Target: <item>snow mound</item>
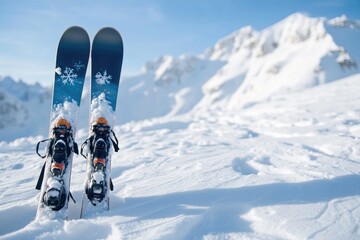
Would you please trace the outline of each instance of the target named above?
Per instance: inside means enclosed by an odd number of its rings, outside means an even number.
[[[110,104],[109,103],[106,99],[105,93],[101,93],[98,97],[93,99],[90,106],[92,115],[91,114],[90,125],[91,127],[96,124],[96,123],[100,117],[105,118],[109,123],[111,127],[113,127],[114,117],[114,112]]]

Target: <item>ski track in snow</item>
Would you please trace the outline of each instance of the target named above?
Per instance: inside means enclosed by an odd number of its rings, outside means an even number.
[[[360,238],[359,222],[360,208],[360,163],[359,154],[360,120],[359,74],[349,78],[296,93],[277,96],[267,101],[236,112],[222,110],[191,113],[185,115],[134,122],[114,127],[120,142],[121,152],[112,156],[112,178],[116,189],[111,194],[111,211],[79,220],[80,205],[85,173],[85,159],[78,156],[74,158],[71,185],[71,190],[78,204],[69,203],[69,221],[35,221],[38,192],[34,189],[43,161],[33,152],[39,137],[19,139],[10,143],[0,142],[0,239],[78,239],[84,236],[88,239],[355,239]],[[81,144],[86,137],[85,130],[80,130],[76,141]]]

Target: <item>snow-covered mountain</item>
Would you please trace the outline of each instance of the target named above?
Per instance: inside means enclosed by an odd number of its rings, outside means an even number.
[[[359,72],[360,51],[356,44],[360,38],[360,30],[356,21],[347,20],[344,16],[329,20],[322,18],[313,18],[297,13],[261,31],[257,31],[249,26],[244,27],[220,40],[213,46],[196,56],[182,56],[178,57],[166,56],[147,63],[143,69],[142,74],[131,78],[123,79],[121,88],[119,105],[124,114],[119,116],[122,122],[166,115],[171,116],[188,112],[192,110],[197,112],[211,108],[226,108],[231,109],[242,108],[264,100],[279,93],[299,90],[334,81]]]
[[[0,77],[0,141],[7,140],[11,140],[17,138],[31,135],[44,134],[47,129],[48,120],[50,115],[51,90],[43,87],[39,83],[31,85],[21,81],[16,81],[10,77]]]
[[[122,78],[119,95],[117,117],[117,123],[122,124],[127,122],[165,116],[169,117],[194,111],[198,113],[218,108],[235,109],[247,107],[285,92],[294,92],[307,88],[334,81],[360,72],[358,65],[360,61],[360,49],[357,44],[360,39],[359,20],[350,20],[343,16],[328,20],[324,18],[312,18],[300,13],[295,13],[281,21],[258,32],[250,26],[246,26],[221,39],[213,46],[194,56],[184,55],[178,57],[170,56],[164,56],[146,63],[139,74],[135,76]],[[27,105],[30,89],[43,89],[38,86],[27,87],[22,81],[16,84],[0,84],[3,99],[15,97],[19,100],[14,102],[17,110],[7,116],[1,115],[8,120],[15,119],[13,126],[22,126],[27,129],[24,136],[38,134],[47,134],[47,132],[34,129],[28,124],[33,117],[32,113],[35,106]],[[86,105],[88,101],[88,90],[86,88],[80,115],[80,128],[86,128],[88,112]],[[47,101],[46,106],[50,105],[49,91],[41,91],[34,94],[39,101]],[[10,140],[20,136],[18,133],[11,137],[11,133],[1,134],[3,130],[0,129],[0,135],[6,136],[4,140]],[[41,112],[48,114],[49,110],[42,108]],[[0,83],[10,81],[5,78]],[[22,87],[27,90],[15,90]]]

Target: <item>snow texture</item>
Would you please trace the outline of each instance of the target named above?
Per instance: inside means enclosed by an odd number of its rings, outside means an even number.
[[[331,19],[328,22],[328,24],[333,26],[336,27],[343,27],[356,28],[360,28],[360,21],[358,20],[350,20],[344,15],[342,15],[342,16]]]
[[[360,52],[357,44],[360,38],[359,29],[346,25],[335,27],[322,18],[311,18],[302,14],[294,14],[280,22],[261,31],[246,27],[224,38],[198,56],[162,57],[146,64],[141,74],[121,80],[116,124],[112,126],[119,139],[120,152],[112,154],[111,175],[115,189],[110,194],[110,211],[80,219],[80,204],[87,161],[79,156],[74,157],[71,176],[71,190],[78,204],[69,203],[69,220],[64,222],[35,219],[39,193],[34,187],[43,162],[34,154],[35,144],[43,138],[25,124],[12,134],[0,129],[0,239],[78,239],[82,238],[93,239],[360,239],[360,189],[360,75],[358,67]],[[2,89],[6,100],[15,99],[14,103],[27,109],[32,106],[38,106],[38,114],[49,113],[50,100],[45,100],[43,105],[38,103],[43,90],[31,95],[28,100],[20,100],[21,91],[14,91],[8,86]],[[88,136],[88,112],[81,111],[76,141],[81,144]],[[47,117],[34,116],[28,118],[36,129],[44,128]],[[105,99],[104,95],[92,103],[108,110],[109,116],[114,116]],[[355,65],[345,67],[340,65],[351,59]],[[26,85],[18,88],[30,91]]]
[[[106,101],[106,97],[105,93],[101,93],[98,97],[93,99],[91,103],[90,110],[91,111],[90,128],[95,124],[100,117],[106,118],[109,124],[111,128],[113,125],[115,114],[111,106],[107,100]]]
[[[101,183],[99,182],[104,181],[104,174],[101,172],[97,172],[93,173],[93,179],[94,179],[96,183]]]
[[[72,127],[74,132],[75,132],[77,125],[76,126],[77,120],[78,114],[77,114],[79,110],[79,106],[77,102],[73,100],[71,102],[67,101],[54,107],[54,110],[52,114],[50,122],[51,122],[50,127],[51,130],[55,125],[58,120],[62,118],[66,119],[70,124]]]
[[[359,86],[360,74],[335,82],[294,93],[278,95],[270,100],[241,111],[221,110],[134,122],[115,127],[115,132],[120,138],[121,153],[112,155],[112,177],[116,189],[111,194],[111,208],[109,212],[79,220],[79,204],[69,204],[69,220],[63,223],[34,220],[38,195],[33,188],[42,163],[36,160],[33,150],[36,139],[31,138],[9,143],[1,142],[1,164],[0,233],[3,239],[46,239],[50,238],[73,239],[86,235],[88,239],[289,239],[356,239],[360,237],[358,230],[360,209],[360,176],[359,140],[360,134]],[[71,189],[78,203],[82,196],[85,171],[85,160],[78,156],[74,158]],[[85,137],[77,139],[83,141]]]

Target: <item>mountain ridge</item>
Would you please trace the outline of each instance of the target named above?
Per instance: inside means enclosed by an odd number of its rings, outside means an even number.
[[[208,109],[225,108],[233,110],[251,106],[281,93],[294,92],[307,88],[334,81],[359,73],[360,51],[357,47],[356,42],[360,37],[359,20],[350,20],[344,16],[328,20],[321,17],[313,18],[301,13],[296,13],[262,30],[258,31],[249,26],[245,26],[218,40],[215,44],[196,55],[182,55],[178,57],[166,55],[145,63],[140,73],[134,76],[122,78],[119,93],[117,117],[117,123],[122,124],[128,122],[167,116],[171,117],[192,112],[200,114]],[[20,116],[21,121],[15,121],[14,127],[22,126],[25,135],[48,134],[45,130],[39,131],[33,125],[48,118],[50,112],[51,90],[44,88],[38,84],[28,85],[22,81],[17,82],[8,77],[0,79],[0,88],[3,92],[3,98],[10,95],[19,102],[14,104],[22,107],[18,107],[29,114]],[[85,84],[81,110],[79,119],[81,123],[79,127],[87,127],[88,111],[85,104],[88,102],[89,84]],[[5,141],[22,135],[20,133],[12,134],[15,129],[5,130],[0,130]],[[34,109],[38,112],[42,112],[41,117],[33,113]]]

